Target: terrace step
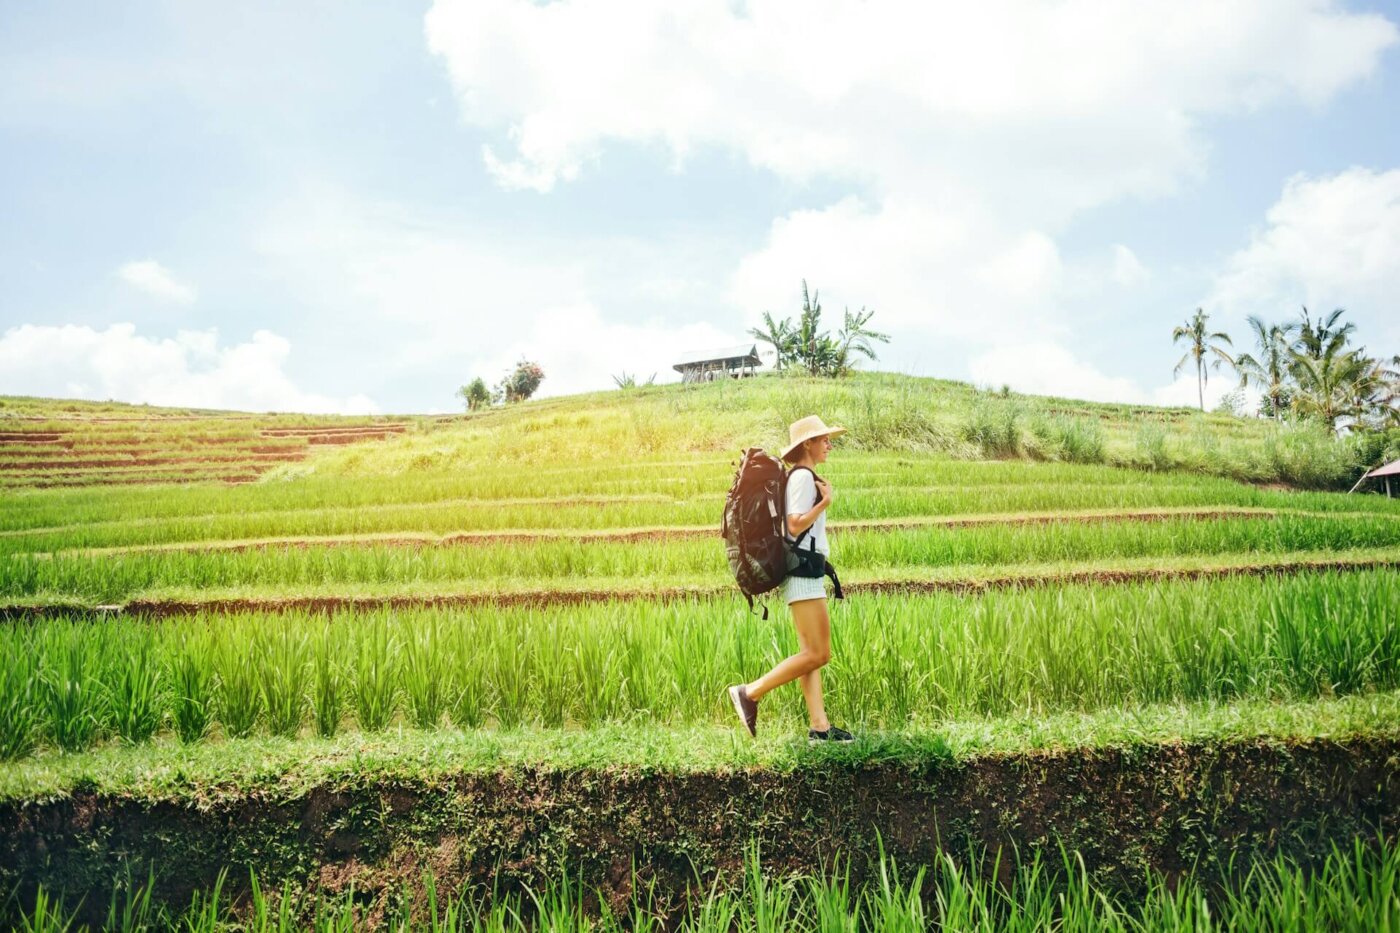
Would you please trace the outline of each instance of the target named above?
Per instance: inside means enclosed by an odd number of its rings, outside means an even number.
[[[28,904],[39,885],[82,901],[100,923],[111,885],[154,869],[157,901],[188,905],[192,888],[208,888],[229,864],[226,892],[245,896],[249,867],[266,887],[337,894],[351,886],[373,901],[431,868],[444,890],[470,884],[507,892],[540,887],[562,863],[586,889],[621,895],[639,865],[660,891],[682,891],[695,879],[734,878],[753,844],[769,864],[812,873],[837,851],[857,884],[869,878],[882,851],[902,865],[927,865],[942,855],[1009,847],[1054,856],[1061,844],[1082,854],[1087,870],[1123,890],[1150,868],[1171,875],[1208,852],[1221,863],[1276,856],[1308,857],[1358,837],[1393,837],[1400,825],[1400,733],[1351,733],[1321,739],[1254,734],[1131,742],[1128,747],[1068,747],[957,756],[935,734],[861,743],[848,750],[812,749],[797,741],[778,767],[752,763],[687,767],[606,762],[554,764],[549,751],[514,755],[521,735],[427,739],[355,736],[340,742],[236,742],[199,756],[176,747],[91,754],[54,765],[61,779],[8,780],[0,807],[0,885]],[[683,755],[684,743],[733,744],[732,731],[709,729],[669,739],[658,729],[650,740]],[[535,740],[541,750],[600,741],[597,736]],[[149,776],[132,786],[102,786],[139,768]]]
[[[1148,558],[1108,563],[981,567],[979,575],[959,575],[941,571],[921,577],[891,577],[846,581],[843,590],[852,595],[871,593],[947,593],[967,595],[1002,589],[1076,585],[1118,586],[1145,582],[1275,576],[1321,572],[1352,572],[1400,569],[1400,549],[1380,549],[1340,554],[1329,551],[1285,552],[1266,558],[1239,556],[1205,562]],[[199,613],[286,612],[352,613],[388,609],[522,606],[544,608],[594,604],[607,601],[664,603],[687,600],[736,598],[737,588],[727,584],[664,585],[651,580],[599,580],[594,588],[506,589],[465,589],[453,592],[423,593],[388,592],[348,596],[324,592],[306,595],[258,594],[243,588],[236,597],[206,590],[198,597],[141,596],[124,603],[126,613],[136,616],[161,618]],[[91,611],[79,600],[48,604],[11,603],[0,605],[0,621],[86,615]]]

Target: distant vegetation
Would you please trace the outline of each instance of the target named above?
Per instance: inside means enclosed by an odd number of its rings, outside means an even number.
[[[482,377],[476,377],[469,383],[459,388],[456,395],[465,401],[468,412],[477,411],[492,405],[499,405],[523,401],[532,397],[546,377],[541,366],[522,357],[514,369],[489,391]]]
[[[383,444],[326,454],[308,465],[281,467],[281,475],[428,472],[486,462],[520,464],[595,459],[604,452],[641,458],[672,457],[698,452],[729,453],[751,445],[781,446],[790,422],[813,412],[850,429],[838,444],[861,451],[924,454],[959,460],[1016,459],[1125,466],[1155,472],[1175,470],[1312,489],[1349,489],[1364,469],[1400,455],[1400,428],[1359,431],[1338,438],[1320,420],[1294,415],[1281,419],[1243,418],[1227,413],[1155,406],[1095,403],[982,389],[964,383],[887,373],[854,372],[839,381],[790,370],[757,378],[698,384],[639,385],[624,394],[613,391],[552,398],[474,413],[467,422],[415,431]]]
[[[1299,321],[1272,324],[1252,315],[1248,320],[1256,350],[1235,356],[1224,348],[1234,344],[1226,332],[1209,332],[1209,315],[1199,308],[1188,322],[1172,331],[1173,343],[1186,343],[1186,351],[1176,365],[1176,374],[1192,362],[1197,373],[1199,406],[1204,410],[1204,389],[1210,372],[1228,364],[1239,377],[1241,387],[1252,387],[1262,393],[1258,414],[1276,420],[1305,418],[1335,432],[1343,423],[1354,431],[1383,432],[1400,428],[1400,354],[1387,358],[1369,356],[1364,346],[1354,346],[1355,324],[1341,321],[1346,309],[1337,309],[1324,318],[1314,320],[1305,306]]]
[[[790,366],[799,367],[811,376],[837,377],[849,374],[858,362],[857,356],[863,356],[873,362],[876,358],[873,342],[889,343],[889,336],[867,328],[874,313],[863,308],[855,314],[846,309],[842,328],[835,338],[821,328],[822,311],[818,291],[809,292],[805,279],[802,284],[803,307],[796,324],[789,318],[775,320],[770,312],[763,312],[764,328],[752,328],[749,332],[755,339],[773,346],[775,353],[774,369],[781,371]]]

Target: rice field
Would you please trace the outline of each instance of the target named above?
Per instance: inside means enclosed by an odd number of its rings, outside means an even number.
[[[272,415],[256,416],[197,410],[155,409],[145,406],[76,402],[58,404],[42,399],[0,398],[0,489],[8,493],[28,489],[75,487],[81,488],[197,482],[248,483],[274,467],[302,460],[314,446],[379,440],[406,432],[411,423],[384,419]]]
[[[1207,933],[1218,929],[1250,933],[1280,930],[1394,931],[1400,911],[1400,850],[1392,843],[1374,851],[1363,846],[1333,850],[1319,868],[1311,871],[1280,857],[1245,871],[1224,872],[1210,884],[1189,876],[1175,883],[1163,876],[1149,876],[1135,897],[1102,888],[1073,854],[1041,855],[1004,862],[1010,881],[1001,887],[982,876],[1001,872],[1001,861],[974,856],[974,871],[950,857],[913,869],[882,858],[873,879],[855,883],[839,863],[824,873],[772,875],[758,850],[747,853],[738,888],[703,890],[688,906],[676,907],[639,877],[630,885],[635,895],[619,904],[567,877],[541,889],[518,892],[451,892],[431,876],[389,900],[398,908],[371,912],[350,893],[336,897],[307,895],[287,883],[279,888],[250,878],[248,903],[236,906],[225,890],[225,878],[181,909],[171,910],[151,899],[149,888],[138,881],[110,898],[102,925],[118,932],[174,927],[193,933],[214,933],[235,924],[266,933],[357,930],[371,924],[390,930],[476,931],[498,933],[535,930],[682,931],[689,933],[764,933],[768,931],[922,931],[935,925],[948,930],[1018,933],[1051,929],[1140,933]],[[72,929],[73,915],[61,898],[44,892],[19,922],[29,933],[58,933]]]
[[[802,402],[784,385],[765,410],[752,397],[649,389],[611,411],[593,397],[549,400],[463,419],[314,419],[96,407],[64,412],[35,400],[12,401],[0,438],[0,768],[12,797],[30,776],[178,749],[239,760],[260,742],[376,744],[388,736],[481,737],[501,754],[541,733],[594,741],[592,759],[624,761],[627,730],[658,730],[739,747],[723,686],[754,677],[798,647],[785,609],[773,599],[769,619],[748,612],[726,567],[717,522],[738,449],[682,442],[677,429],[705,398],[724,403],[757,442]],[[900,426],[858,392],[847,420],[874,433],[833,452],[832,556],[851,597],[832,604],[833,658],[822,674],[831,717],[864,737],[852,754],[866,768],[890,741],[932,747],[960,730],[1087,716],[1142,717],[1175,706],[1225,711],[1279,704],[1379,703],[1365,733],[1384,743],[1400,738],[1400,612],[1400,501],[1248,483],[1132,462],[1077,463],[1044,447],[1005,461],[929,439],[960,431],[950,413],[906,411],[916,427]],[[1250,875],[1234,901],[1187,872],[1128,904],[1121,883],[1094,874],[1040,891],[1053,849],[1046,835],[1009,888],[961,860],[901,867],[899,928],[940,919],[959,928],[1036,929],[1048,912],[1069,928],[1173,929],[1212,923],[1262,929],[1279,918],[1336,916],[1339,875]],[[880,925],[893,890],[842,887],[837,879],[734,874],[697,904],[726,929]],[[315,899],[304,861],[251,885],[245,871],[202,893],[188,923],[214,923],[294,901],[296,923],[346,924],[360,907]],[[1092,420],[1111,451],[1146,418],[1181,436],[1217,428],[1216,445],[1264,443],[1261,425],[1192,421],[1187,414],[1042,401],[1043,418]],[[598,899],[571,888],[485,903],[440,891],[457,924],[533,924],[546,900],[558,916],[600,916]],[[795,685],[763,703],[765,741],[805,735],[805,707]],[[27,902],[7,909],[39,929],[63,925],[65,892],[27,886]],[[1289,738],[1303,749],[1323,730],[1321,712],[1291,718]],[[378,892],[374,917],[392,926],[393,904],[423,905],[421,885],[413,895]],[[129,886],[120,917],[172,909]],[[1393,848],[1357,849],[1383,879],[1394,874]],[[190,785],[193,799],[244,793],[234,785]],[[1383,897],[1338,926],[1354,926],[1395,905]],[[0,845],[0,882],[24,886],[32,877],[10,873]],[[294,781],[294,764],[256,780]],[[639,451],[626,463],[601,456],[614,448]],[[61,801],[66,793],[34,787],[37,800]],[[592,434],[597,450],[564,447]],[[234,466],[253,481],[230,486]],[[81,921],[102,923],[90,903]]]

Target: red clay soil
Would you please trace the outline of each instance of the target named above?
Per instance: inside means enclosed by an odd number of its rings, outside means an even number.
[[[134,599],[117,611],[153,618],[209,613],[280,612],[340,613],[393,609],[495,607],[555,608],[611,601],[653,601],[661,603],[738,595],[733,586],[623,590],[531,591],[413,596],[322,596],[196,600]],[[847,583],[843,588],[852,595],[875,593],[946,593],[970,595],[992,590],[1082,584],[1118,585],[1157,581],[1283,576],[1306,572],[1329,571],[1337,572],[1400,568],[1400,559],[1385,558],[1360,561],[1325,560],[1210,568],[1071,571],[1033,576],[1005,575],[980,579],[894,580]],[[95,609],[70,606],[42,606],[0,605],[0,619],[25,619],[93,613]]]
[[[163,485],[199,482],[221,482],[229,484],[240,484],[254,482],[262,473],[203,474],[189,473],[151,477],[103,477],[99,482],[80,475],[55,478],[41,478],[30,481],[5,483],[0,483],[0,489],[93,487],[115,485]]]
[[[374,440],[383,440],[391,433],[398,433],[398,431],[360,431],[360,433],[352,434],[308,434],[307,439],[307,444],[357,444],[361,441]]]
[[[327,426],[284,428],[263,428],[260,433],[265,437],[307,437],[328,434],[379,433],[403,433],[407,428],[407,424],[401,423],[350,426]]]
[[[0,443],[52,443],[63,439],[67,434],[58,432],[0,432]]]
[[[198,451],[187,457],[140,457],[116,459],[88,459],[9,461],[0,460],[0,471],[67,470],[82,470],[140,468],[155,466],[187,465],[193,468],[201,464],[254,463],[276,464],[304,459],[306,451],[299,450],[284,453],[268,454],[250,454],[243,456],[210,456]]]
[[[319,547],[375,547],[424,548],[534,543],[569,540],[582,542],[634,543],[715,537],[718,530],[711,528],[680,527],[590,532],[527,531],[509,532],[458,532],[435,538],[408,536],[401,537],[291,538],[266,541],[192,542],[178,546],[132,547],[130,551],[233,552],[268,549],[289,549],[304,550]],[[833,524],[833,531],[891,531],[959,528],[995,525],[1026,526],[1070,523],[1074,524],[1132,522],[1150,523],[1171,520],[1202,521],[1226,518],[1268,518],[1278,514],[1272,510],[1243,511],[1202,509],[1175,513],[1125,512],[1097,515],[1041,515],[950,518],[933,522],[911,522],[895,520],[858,521]],[[129,550],[114,547],[112,551]]]
[[[47,462],[50,458],[81,456],[123,457],[164,456],[193,456],[203,454],[228,457],[238,454],[257,455],[304,454],[308,448],[303,443],[281,444],[246,444],[248,438],[223,440],[216,442],[199,442],[176,445],[162,443],[136,444],[127,442],[115,443],[68,440],[41,445],[7,445],[0,449],[0,457],[21,455],[42,458]]]

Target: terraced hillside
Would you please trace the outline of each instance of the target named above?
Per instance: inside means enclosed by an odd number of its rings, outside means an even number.
[[[414,425],[403,419],[289,415],[256,415],[188,409],[7,397],[0,399],[0,489],[201,482],[245,483],[253,481],[273,467],[299,461],[319,446],[354,444],[399,435]]]
[[[51,892],[92,921],[107,916],[107,891],[148,887],[153,903],[254,917],[267,891],[301,923],[320,910],[362,922],[447,915],[516,921],[625,915],[720,928],[764,928],[757,912],[815,926],[823,908],[871,925],[881,909],[914,925],[982,913],[989,926],[1036,929],[1035,917],[1190,926],[1207,904],[1213,916],[1304,917],[1342,927],[1396,910],[1394,837],[1400,812],[1400,502],[1203,476],[1183,446],[1216,424],[1176,412],[983,397],[963,387],[878,375],[839,386],[785,379],[555,399],[412,430],[379,444],[321,451],[250,484],[116,485],[18,491],[1,500],[0,754],[0,886],[17,892],[8,910],[28,914]],[[739,440],[773,445],[787,421],[812,409],[853,429],[823,471],[837,489],[830,534],[849,599],[833,605],[834,654],[824,676],[832,716],[862,736],[848,749],[807,747],[802,699],[793,685],[764,700],[757,742],[738,731],[721,693],[796,649],[786,610],[751,616],[730,580],[716,529]],[[1316,450],[1272,427],[1226,420],[1214,437],[1224,465],[1283,451]],[[980,405],[1021,405],[1015,457],[986,460]],[[1358,891],[1337,909],[1330,875],[1308,876],[1339,845]],[[1175,468],[1133,459],[1142,423],[1166,430]],[[1057,418],[1058,446],[1026,447],[1036,417]],[[1071,453],[1083,437],[1099,437],[1101,463]],[[882,853],[903,872],[891,888]],[[1064,891],[1097,891],[1074,908]]]

